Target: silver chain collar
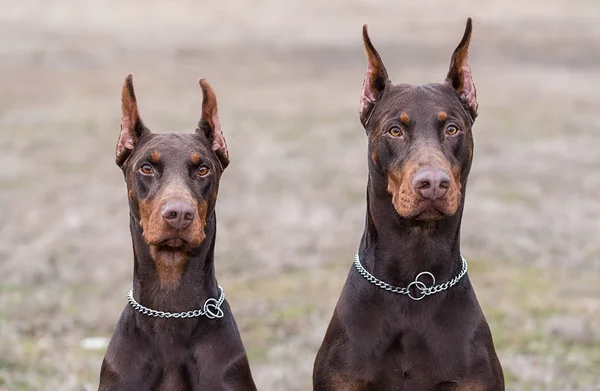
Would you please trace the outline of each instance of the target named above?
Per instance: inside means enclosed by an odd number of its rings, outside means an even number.
[[[407,295],[413,300],[417,301],[421,300],[426,296],[438,293],[448,289],[453,286],[466,274],[468,265],[466,260],[461,255],[462,263],[462,268],[459,274],[453,278],[453,279],[442,284],[435,285],[435,278],[432,273],[426,271],[418,274],[414,280],[406,288],[396,287],[378,279],[371,274],[361,265],[358,253],[356,253],[354,260],[354,265],[358,272],[367,280],[380,288],[393,293]],[[432,281],[429,287],[423,282],[419,280],[422,276],[429,276]],[[413,296],[410,289],[414,287],[420,292],[420,296]]]
[[[142,313],[142,314],[160,318],[188,318],[204,316],[210,319],[222,318],[224,314],[222,309],[220,308],[224,300],[224,292],[221,286],[218,286],[220,294],[219,299],[212,298],[208,298],[205,302],[202,309],[199,309],[185,312],[173,313],[154,310],[143,306],[136,301],[133,296],[133,289],[129,290],[127,297],[130,305],[136,310]]]

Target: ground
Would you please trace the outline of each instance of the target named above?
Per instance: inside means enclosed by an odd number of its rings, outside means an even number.
[[[222,179],[218,207],[217,273],[240,327],[259,390],[309,390],[313,361],[362,233],[365,212],[366,138],[358,120],[358,102],[366,63],[361,44],[361,25],[366,22],[393,81],[419,83],[444,80],[451,54],[462,35],[466,16],[474,17],[471,62],[481,108],[475,127],[475,156],[462,228],[462,251],[470,263],[470,275],[492,330],[510,390],[600,391],[600,128],[600,95],[594,87],[600,85],[600,3],[593,0],[474,1],[285,0],[203,2],[146,0],[116,1],[23,0],[18,2],[2,1],[0,51],[0,291],[0,387],[9,390],[96,390],[105,340],[110,337],[131,283],[132,263],[125,184],[113,158],[120,117],[120,88],[126,73],[133,72],[142,117],[151,129],[192,131],[200,114],[201,93],[196,80],[206,76],[218,95],[222,125],[232,160]]]

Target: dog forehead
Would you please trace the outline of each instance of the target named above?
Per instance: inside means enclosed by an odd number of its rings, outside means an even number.
[[[449,86],[445,84],[435,83],[419,85],[408,84],[392,85],[382,99],[382,115],[399,115],[402,113],[407,113],[411,119],[417,121],[421,118],[430,120],[430,117],[436,117],[441,110],[450,114],[464,116],[468,115],[462,106],[458,97],[454,90]]]
[[[154,151],[161,155],[161,159],[171,159],[179,157],[186,157],[191,160],[193,154],[198,154],[205,159],[210,158],[212,155],[209,148],[205,144],[205,140],[200,135],[193,133],[167,132],[165,133],[155,133],[152,138],[144,146],[145,154],[152,154]]]

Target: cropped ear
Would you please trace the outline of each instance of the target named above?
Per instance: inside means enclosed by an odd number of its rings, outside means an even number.
[[[116,148],[116,162],[118,166],[122,167],[125,162],[132,152],[135,146],[142,134],[148,131],[143,124],[139,115],[133,84],[133,75],[129,74],[126,78],[122,88],[122,112],[121,129]]]
[[[227,167],[229,163],[229,157],[226,142],[222,132],[218,114],[217,100],[214,91],[208,82],[204,79],[200,79],[199,83],[203,93],[202,114],[198,127],[196,130],[197,133],[203,132],[211,143],[211,147],[222,164],[223,169]]]
[[[446,80],[457,92],[463,104],[469,111],[474,120],[477,115],[478,105],[476,97],[476,89],[473,80],[468,58],[468,50],[470,42],[472,30],[472,20],[469,16],[467,20],[465,31],[462,39],[452,55],[449,71]]]
[[[360,120],[364,127],[366,127],[376,104],[380,99],[383,93],[385,86],[388,81],[388,75],[380,56],[374,47],[369,37],[367,23],[363,27],[363,40],[367,56],[368,63],[362,90],[360,106]]]

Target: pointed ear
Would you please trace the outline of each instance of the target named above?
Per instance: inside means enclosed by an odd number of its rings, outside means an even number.
[[[122,167],[125,162],[130,155],[139,139],[143,133],[148,131],[143,124],[140,118],[133,86],[133,75],[129,74],[126,78],[122,88],[122,111],[121,130],[116,149],[116,162],[118,166]]]
[[[449,70],[446,81],[456,90],[463,104],[469,111],[474,120],[477,115],[478,105],[476,97],[476,89],[472,77],[468,56],[468,50],[470,42],[472,30],[472,20],[468,17],[463,38],[455,50],[452,56]]]
[[[197,133],[203,132],[211,143],[212,150],[213,150],[221,162],[223,169],[226,168],[229,163],[229,157],[226,142],[222,132],[218,114],[217,100],[214,91],[208,82],[204,79],[200,79],[199,83],[203,93],[202,114],[198,127],[196,130]]]
[[[361,96],[360,109],[360,120],[364,127],[366,127],[375,106],[381,97],[388,79],[388,75],[380,56],[374,47],[369,37],[367,23],[363,27],[363,40],[367,56],[368,63]]]

